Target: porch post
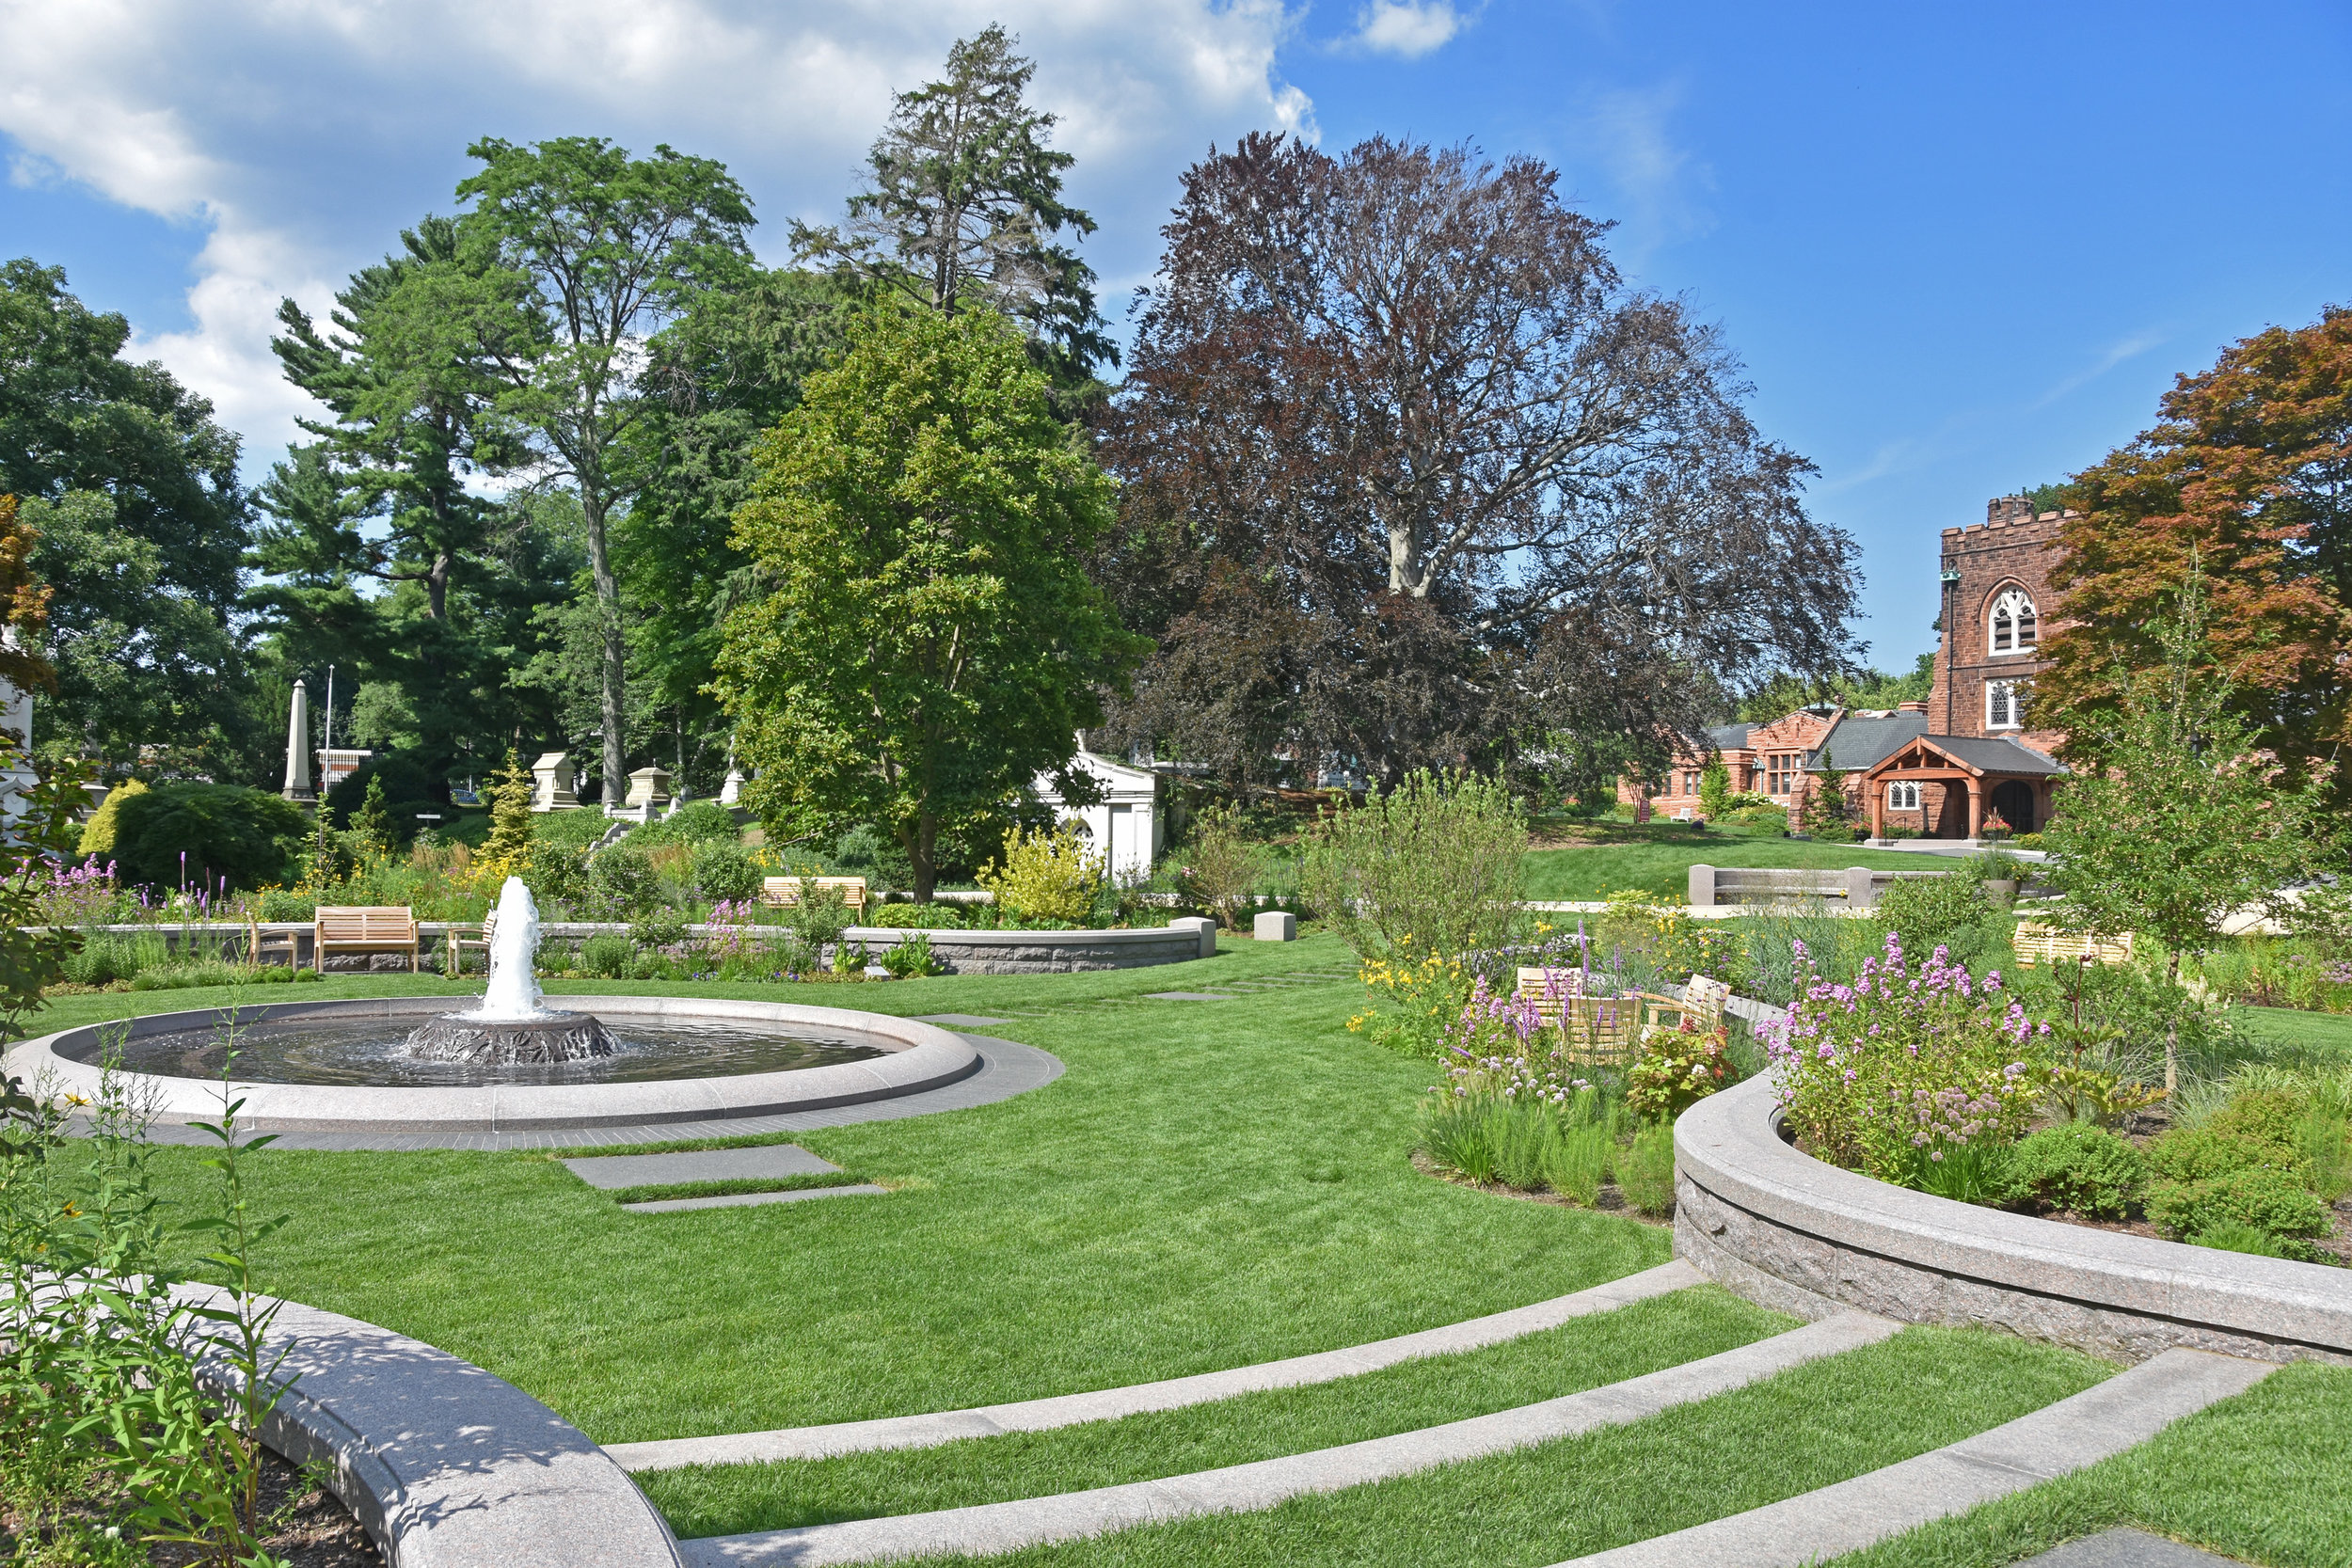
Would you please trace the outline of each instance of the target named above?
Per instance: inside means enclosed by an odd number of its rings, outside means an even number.
[[[1964,782],[1963,786],[1967,791],[1968,806],[1968,828],[1967,838],[1973,841],[1980,838],[1984,809],[1984,797],[1979,786],[1979,781],[1971,779]]]
[[[1884,808],[1887,787],[1883,781],[1870,781],[1866,778],[1864,787],[1871,791],[1869,813],[1871,838],[1875,840],[1884,840]]]

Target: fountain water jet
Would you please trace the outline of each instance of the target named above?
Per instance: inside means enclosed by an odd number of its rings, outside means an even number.
[[[501,888],[489,951],[489,975],[483,1001],[471,1011],[441,1015],[409,1034],[406,1049],[412,1056],[430,1060],[495,1063],[555,1063],[612,1054],[616,1046],[594,1016],[544,1008],[535,972],[535,956],[540,935],[538,910],[520,878],[509,877]]]

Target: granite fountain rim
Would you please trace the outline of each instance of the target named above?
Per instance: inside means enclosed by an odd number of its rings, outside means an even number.
[[[234,1079],[234,1092],[246,1101],[239,1124],[255,1132],[508,1132],[543,1128],[644,1125],[774,1115],[869,1102],[944,1087],[981,1070],[982,1056],[966,1039],[945,1028],[886,1014],[729,998],[580,995],[547,997],[548,1005],[632,1022],[681,1021],[804,1026],[857,1036],[884,1053],[864,1060],[778,1072],[599,1084],[398,1086],[293,1085]],[[206,1007],[110,1020],[54,1032],[7,1048],[4,1070],[33,1083],[45,1072],[60,1090],[93,1098],[100,1069],[59,1053],[96,1042],[100,1031],[128,1023],[131,1038],[212,1026],[230,1008]],[[448,995],[258,1002],[233,1009],[251,1023],[341,1015],[421,1019],[449,1011]],[[134,1073],[163,1123],[217,1119],[221,1107],[218,1081]]]

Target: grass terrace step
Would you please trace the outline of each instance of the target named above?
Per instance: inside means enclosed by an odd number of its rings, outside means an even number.
[[[1605,1312],[1501,1346],[1406,1364],[1328,1384],[1250,1394],[1218,1402],[1052,1431],[967,1439],[930,1449],[761,1465],[706,1466],[638,1474],[638,1480],[681,1537],[720,1535],[937,1510],[1100,1487],[1297,1453],[1432,1426],[1600,1386],[1747,1344],[1795,1326],[1793,1321],[1751,1306],[1714,1287],[1699,1287]]]

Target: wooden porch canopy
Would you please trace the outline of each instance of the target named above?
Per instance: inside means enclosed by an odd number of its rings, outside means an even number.
[[[1992,793],[2004,784],[2020,783],[2032,791],[2037,821],[2047,817],[2049,782],[2067,770],[2052,758],[2008,738],[1922,736],[1908,739],[1862,773],[1862,786],[1868,798],[1872,837],[1884,838],[1885,785],[1896,782],[1935,783],[1963,791],[1967,800],[1967,838],[1979,837]]]

